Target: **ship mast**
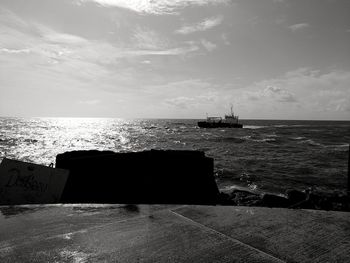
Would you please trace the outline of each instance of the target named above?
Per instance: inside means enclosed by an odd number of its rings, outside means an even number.
[[[234,116],[233,108],[233,104],[231,102],[230,107],[231,105],[230,109],[231,107],[231,115],[234,120],[236,120],[236,123],[238,123],[238,116]]]

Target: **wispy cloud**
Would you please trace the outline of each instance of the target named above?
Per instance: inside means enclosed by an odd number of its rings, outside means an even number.
[[[130,43],[113,43],[103,40],[92,40],[79,36],[56,31],[44,25],[31,23],[28,21],[24,21],[13,13],[1,10],[0,17],[1,22],[0,30],[5,33],[0,35],[0,53],[8,55],[23,54],[32,54],[31,59],[40,64],[54,64],[63,63],[67,66],[77,63],[91,63],[99,65],[107,64],[109,65],[118,63],[118,60],[122,58],[148,56],[169,56],[184,55],[196,51],[200,48],[193,42],[173,43],[167,39],[162,37],[154,31],[144,28],[136,28],[133,35],[133,41]]]
[[[106,0],[77,0],[78,3],[91,2],[95,2],[103,6],[108,7],[116,7],[128,9],[134,11],[138,13],[149,14],[161,15],[168,14],[177,14],[177,10],[184,8],[188,6],[197,6],[214,5],[226,3],[230,3],[230,0],[152,0]]]
[[[24,53],[28,53],[31,51],[28,49],[12,49],[4,48],[0,48],[0,53],[18,54]]]
[[[136,46],[143,49],[152,49],[150,50],[164,49],[168,48],[171,45],[170,40],[160,36],[156,31],[146,28],[141,27],[137,27],[134,31],[133,39]]]
[[[299,24],[294,24],[288,27],[291,31],[292,29],[292,32],[295,32],[303,30],[310,27],[311,26],[307,23],[297,23]]]
[[[231,43],[229,40],[228,35],[226,33],[222,33],[221,35],[221,39],[222,39],[225,45],[230,45]]]
[[[289,105],[292,103],[302,108],[306,114],[310,111],[329,112],[344,112],[350,109],[350,91],[348,88],[350,84],[350,72],[340,71],[339,70],[323,73],[319,71],[306,68],[301,68],[288,72],[279,78],[265,80],[254,84],[246,89],[243,93],[243,100],[253,101],[257,106],[267,108],[267,105],[272,105],[276,108],[283,108],[283,105]],[[271,101],[281,102],[281,106],[271,103]]]
[[[176,55],[182,55],[199,50],[197,43],[193,42],[189,42],[177,43],[169,39],[162,36],[155,31],[147,28],[141,27],[137,27],[134,31],[133,40],[133,44],[134,48],[129,48],[124,50],[124,55],[127,56],[160,55],[167,56]]]
[[[292,92],[287,89],[276,86],[270,85],[263,87],[266,83],[258,83],[254,85],[260,86],[258,87],[260,88],[256,89],[254,87],[252,91],[250,87],[249,89],[244,91],[244,97],[249,100],[254,101],[263,101],[270,100],[283,103],[290,103],[297,102],[297,100],[295,96]]]
[[[167,56],[184,55],[199,50],[199,47],[195,45],[185,44],[183,46],[179,47],[172,48],[160,50],[153,50],[143,49],[145,50],[139,49],[123,49],[121,53],[118,55],[121,57],[127,57],[148,56],[152,56],[150,55],[159,56]]]
[[[48,43],[59,44],[78,45],[80,45],[87,44],[87,40],[85,38],[70,34],[59,33],[54,31],[50,29],[41,27],[40,32],[41,30],[41,34],[43,37],[45,42],[46,40]]]
[[[207,51],[211,52],[212,51],[216,49],[217,47],[217,45],[207,40],[203,39],[202,38],[201,43]]]
[[[227,96],[221,96],[220,90],[223,88],[207,79],[186,79],[181,81],[177,81],[159,85],[156,85],[145,87],[149,94],[157,94],[162,102],[162,105],[167,108],[171,107],[175,112],[181,116],[182,113],[188,113],[188,111],[184,111],[184,109],[191,109],[191,116],[201,116],[205,110],[217,112],[218,108],[221,108],[221,104],[230,105],[226,103],[219,103],[218,101],[222,102],[222,97],[227,98]]]
[[[206,19],[196,24],[192,25],[186,25],[175,31],[175,33],[180,34],[186,35],[189,34],[200,31],[205,31],[212,28],[217,26],[221,24],[223,20],[223,16],[219,16],[215,17],[207,18]]]
[[[186,109],[192,105],[192,104],[195,100],[196,99],[182,96],[180,97],[173,98],[167,99],[165,100],[165,104],[167,104],[171,106],[173,106],[180,109]]]
[[[287,16],[285,14],[281,14],[279,15],[274,19],[276,24],[279,25],[280,25],[284,24],[287,20]]]
[[[263,92],[264,96],[270,96],[280,102],[295,102],[297,101],[294,94],[287,90],[280,87],[273,86],[269,86],[265,88]]]
[[[98,104],[95,99],[81,100],[81,91],[84,90],[84,96],[91,98],[98,94],[104,102],[108,95],[102,95],[106,93],[123,98],[132,98],[140,96],[137,90],[142,86],[162,82],[164,78],[155,72],[145,72],[144,67],[139,63],[149,63],[155,58],[162,56],[179,56],[182,60],[187,54],[199,50],[200,42],[171,42],[163,38],[154,31],[143,28],[139,30],[131,31],[133,38],[130,43],[118,41],[110,42],[104,39],[89,39],[84,37],[55,30],[51,27],[25,20],[10,12],[0,12],[0,39],[0,71],[5,78],[0,78],[0,89],[4,89],[1,103],[11,104],[11,100],[4,100],[17,90],[31,90],[32,96],[45,90],[44,94],[56,94],[56,99],[52,98],[53,103],[68,94],[72,100],[81,105],[97,105],[102,107],[102,103]]]

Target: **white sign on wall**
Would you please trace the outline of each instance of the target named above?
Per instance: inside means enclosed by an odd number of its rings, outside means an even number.
[[[0,205],[29,204],[38,204],[59,203],[69,172],[68,170],[60,169],[14,160],[5,158],[0,165]]]

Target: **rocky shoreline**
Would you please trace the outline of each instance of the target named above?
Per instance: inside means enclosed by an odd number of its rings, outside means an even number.
[[[268,193],[259,193],[251,191],[238,189],[235,189],[231,191],[221,191],[219,197],[219,205],[240,206],[271,207],[298,209],[330,210],[335,211],[350,211],[350,200],[349,196],[339,193],[328,194],[309,189],[302,191],[291,189],[287,190],[284,195],[279,195]]]

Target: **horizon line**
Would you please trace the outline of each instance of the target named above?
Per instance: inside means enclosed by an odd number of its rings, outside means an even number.
[[[69,117],[65,116],[0,116],[0,118],[23,118],[21,119],[39,118],[56,119],[54,118],[61,119],[111,119],[132,120],[202,120],[206,118],[168,118],[160,117],[162,118],[156,117],[135,117],[131,118],[115,117],[83,117],[73,116]],[[333,120],[325,119],[286,119],[254,118],[240,118],[240,120],[253,120],[280,121],[331,121],[341,121],[350,122],[350,119],[331,119]]]

